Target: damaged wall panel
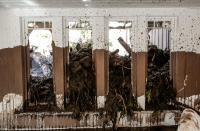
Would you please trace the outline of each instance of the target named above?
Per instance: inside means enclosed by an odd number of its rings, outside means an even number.
[[[192,52],[187,52],[181,51],[183,52],[179,52],[173,53],[173,54],[176,60],[175,59],[176,67],[175,65],[174,85],[177,91],[177,97],[179,101],[180,102],[190,106],[194,107],[195,101],[199,99],[199,92],[200,94],[199,85],[199,70],[200,62],[199,64],[200,59],[199,58],[199,54]]]
[[[133,91],[132,89],[133,93],[133,94],[136,98],[137,94],[137,68],[133,68],[133,67],[137,67],[137,53],[136,52],[132,52],[131,57],[132,55],[132,67],[131,65],[132,71],[131,69],[132,73],[132,83]]]
[[[175,69],[176,65],[176,53],[175,52],[171,52],[170,55],[170,78],[173,79],[173,85],[175,85],[176,78],[175,75],[176,69],[175,71],[176,67]]]
[[[196,73],[198,76],[197,78],[196,76],[197,84],[197,91],[200,92],[200,76],[199,78],[200,70],[199,66],[200,64],[200,54],[197,54],[197,62],[198,60],[197,64],[198,68],[197,68]]]
[[[108,94],[109,88],[109,76],[109,61],[108,42],[108,21],[107,17],[93,17],[92,23],[92,27],[93,35],[92,33],[93,49],[93,53],[95,65],[96,75],[96,79],[97,97],[97,107],[99,108],[103,108],[105,107],[106,95]]]
[[[186,83],[185,96],[185,97],[189,97],[190,96],[195,95],[195,92],[194,91],[196,87],[195,76],[195,70],[199,67],[195,68],[196,66],[195,62],[196,60],[196,54],[191,52],[187,52],[189,53],[186,53],[186,67],[185,69],[187,77]]]
[[[97,100],[98,108],[103,108],[105,105],[105,99],[106,99],[105,97],[108,93],[109,88],[108,87],[108,73],[107,75],[108,67],[108,60],[109,54],[108,56],[108,51],[107,51],[103,49],[97,49],[93,51],[95,64],[96,76],[97,95]]]
[[[10,93],[13,93],[18,95],[23,96],[23,84],[24,78],[22,74],[23,73],[22,66],[22,51],[24,47],[22,46],[18,46],[14,48],[10,48],[0,49],[0,88],[1,92],[0,97],[0,101],[2,101],[4,96]],[[23,101],[20,102],[23,103]]]
[[[175,85],[174,85],[177,91],[177,95],[178,97],[180,96],[184,96],[184,81],[186,77],[186,71],[185,67],[186,63],[186,57],[185,52],[178,52],[174,53],[176,58],[175,57],[176,61],[176,65],[175,63],[176,66],[175,69],[176,73],[175,71],[175,77],[174,82],[175,80]]]
[[[64,54],[65,48],[57,47],[54,45],[53,46],[53,66],[54,78],[54,82],[56,89],[55,88],[56,96],[56,101],[57,105],[59,108],[63,108],[64,104],[63,106],[64,98],[64,87],[65,83],[64,78],[65,78],[64,71],[65,73],[64,64],[64,58],[67,58],[63,56],[65,55]],[[66,53],[67,55],[67,52]]]
[[[175,78],[175,86],[177,90],[177,97],[180,98],[180,97],[183,99],[179,99],[180,102],[191,106],[194,106],[194,101],[198,99],[199,95],[199,86],[200,86],[198,81],[199,77],[199,73],[198,72],[200,64],[199,63],[199,47],[200,49],[199,40],[199,35],[200,37],[199,28],[200,30],[199,21],[200,17],[197,15],[186,15],[182,17],[179,17],[179,28],[177,29],[176,42],[173,47],[173,52],[174,52],[176,56]]]
[[[199,63],[198,54],[190,52],[176,52],[175,54],[174,52],[176,59],[176,71],[175,75],[176,79],[175,80],[175,86],[177,90],[178,96],[184,96],[186,97],[191,96],[195,94],[198,94],[198,90],[195,89],[198,87],[198,76],[197,72],[198,72]],[[185,92],[184,90],[185,87]]]
[[[145,52],[138,52],[136,53],[132,53],[132,61],[133,69],[132,67],[133,72],[132,75],[133,79],[132,77],[133,83],[133,89],[134,93],[137,97],[137,101],[140,108],[145,109],[145,95],[146,83],[147,69],[146,71],[147,63],[147,53]]]
[[[200,85],[198,85],[197,81],[199,80],[197,80],[200,76],[200,75],[196,73],[198,73],[198,68],[199,70],[200,63],[198,63],[199,59],[198,61],[198,54],[193,52],[191,57],[193,58],[191,60],[193,61],[190,62],[191,66],[190,65],[192,73],[191,75],[193,80],[192,81],[192,86],[194,89],[192,91],[192,95],[195,95],[200,94],[200,92],[199,92],[197,87],[200,86]],[[191,64],[192,63],[194,64]]]

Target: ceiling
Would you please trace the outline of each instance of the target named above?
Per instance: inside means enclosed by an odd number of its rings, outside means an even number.
[[[105,8],[109,7],[113,8],[120,7],[128,7],[126,8],[135,7],[181,7],[200,7],[200,0],[0,0],[0,8],[36,8],[40,7],[55,8],[68,8],[70,7],[75,8],[73,7],[82,8]]]

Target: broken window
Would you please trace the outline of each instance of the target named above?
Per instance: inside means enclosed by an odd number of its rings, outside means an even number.
[[[120,22],[116,21],[114,22],[109,22],[109,51],[113,52],[114,51],[117,49],[119,49],[118,55],[119,54],[121,56],[129,55],[129,54],[119,42],[118,39],[120,36],[128,45],[130,48],[130,33],[132,26],[132,22],[130,21],[122,21]]]
[[[73,51],[77,51],[76,47],[78,43],[82,47],[86,47],[91,46],[92,42],[92,28],[90,24],[90,22],[86,21],[81,21],[79,22],[69,22],[69,45],[70,49],[75,50]]]
[[[170,64],[169,66],[170,60],[170,42],[171,22],[169,21],[149,21],[147,31],[148,29],[148,58],[147,77],[146,98],[146,108],[149,109],[171,109],[170,104],[169,106],[170,101],[175,100],[176,93],[173,87],[172,81],[170,78]]]
[[[69,49],[70,47],[69,56],[69,64],[68,68],[69,84],[69,88],[67,89],[66,96],[66,106],[65,106],[67,110],[77,112],[81,112],[95,110],[96,102],[96,84],[95,69],[94,64],[92,60],[92,30],[91,23],[87,21],[77,21],[75,22],[70,22],[68,23],[69,27]]]
[[[111,119],[115,119],[115,116],[118,111],[120,111],[129,115],[131,115],[136,108],[136,102],[133,96],[131,78],[131,48],[130,43],[132,27],[132,22],[130,21],[111,21],[113,22],[109,22],[109,91],[108,95],[106,99],[106,107],[109,113],[110,112],[112,113],[107,115],[110,115]]]
[[[28,88],[28,107],[32,107],[29,109],[44,109],[48,106],[49,107],[56,104],[55,103],[54,85],[53,82],[53,62],[52,41],[52,22],[48,21],[29,21],[28,24],[29,52],[30,56],[30,82]]]

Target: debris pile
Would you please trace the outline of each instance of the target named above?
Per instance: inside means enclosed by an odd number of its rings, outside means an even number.
[[[31,77],[31,82],[29,88],[29,106],[26,108],[30,111],[35,111],[50,110],[48,111],[53,110],[53,109],[56,105],[56,99],[54,91],[53,82],[53,78],[41,77]]]
[[[87,48],[82,48],[78,43],[75,49],[70,48],[69,59],[70,59],[69,66],[69,87],[66,94],[66,110],[74,112],[76,118],[80,118],[81,112],[88,111],[94,111],[96,108],[96,77],[95,73],[94,64],[92,61],[92,49],[90,44]],[[117,112],[121,111],[121,112],[125,114],[132,115],[134,110],[137,108],[136,102],[134,98],[132,93],[131,76],[131,56],[119,56],[118,54],[119,50],[109,53],[109,93],[106,100],[106,107],[102,110],[106,111],[106,116],[116,124],[116,118]]]
[[[131,80],[131,54],[131,50],[129,46],[124,42],[122,38],[117,39],[119,40],[120,44],[124,44],[122,46],[126,49],[129,54],[129,56],[119,56],[118,54],[119,50],[118,49],[113,52],[110,52],[109,57],[109,92],[106,99],[106,106],[105,108],[107,117],[112,121],[114,128],[117,121],[117,113],[121,111],[121,115],[127,115],[132,116],[137,107],[136,101],[133,95]]]
[[[31,71],[30,82],[28,86],[28,100],[26,104],[27,107],[25,108],[29,111],[35,111],[52,110],[56,105],[55,103],[56,99],[54,89],[53,79],[52,68],[53,59],[51,51],[48,55],[43,54],[43,53],[38,51],[36,47],[30,49],[30,63],[31,63],[30,67]]]
[[[65,107],[66,111],[70,111],[74,112],[75,117],[80,119],[81,112],[90,111],[96,111],[96,80],[95,67],[92,58],[92,48],[90,43],[87,47],[82,47],[78,43],[74,49],[70,48],[69,57],[69,63],[67,66],[67,74],[69,78],[69,87],[65,91]],[[119,49],[109,53],[109,92],[106,98],[106,102],[104,111],[106,112],[107,119],[111,120],[114,126],[117,120],[117,113],[121,111],[121,115],[127,115],[132,116],[135,110],[140,110],[137,106],[136,100],[133,95],[131,79],[131,67],[131,58],[131,50],[129,46],[124,42],[122,38],[118,38],[119,42],[126,50],[129,54],[129,56],[118,56]],[[155,110],[170,109],[169,104],[168,104],[171,100],[175,100],[176,96],[176,92],[173,87],[172,80],[170,80],[169,69],[169,62],[170,54],[169,50],[163,50],[159,49],[155,46],[149,46],[148,51],[148,67],[147,71],[148,73],[146,93],[146,105],[147,109]],[[51,107],[51,105],[55,105],[55,95],[53,87],[53,77],[31,77],[31,81],[29,90],[30,96],[30,102],[35,104],[40,103],[47,103],[48,107]]]
[[[81,112],[90,111],[94,111],[96,108],[96,82],[95,69],[94,64],[92,60],[92,52],[91,43],[90,45],[89,43],[87,48],[82,48],[80,44],[77,44],[75,49],[70,48],[69,59],[69,66],[68,70],[69,80],[69,87],[66,92],[66,110],[71,111],[73,111],[77,116],[75,117],[79,117],[80,113]]]
[[[147,71],[148,75],[147,78],[146,97],[146,103],[147,101],[146,108],[149,109],[154,110],[158,110],[169,109],[173,107],[170,107],[169,102],[174,101],[176,97],[176,92],[173,86],[172,79],[171,81],[169,71],[170,51],[168,50],[163,50],[159,49],[154,45],[150,45],[148,48],[148,67]]]
[[[35,47],[35,46],[30,49],[30,68],[31,76],[36,77],[49,77],[47,78],[53,77],[52,71],[52,67],[53,59],[52,51],[48,51],[44,50],[41,51],[39,47]]]

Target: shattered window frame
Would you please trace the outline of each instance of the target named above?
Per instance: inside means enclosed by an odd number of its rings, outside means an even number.
[[[111,37],[112,39],[110,32],[119,30],[119,32],[123,31],[123,29],[126,33],[125,36],[125,40],[123,41],[127,42],[127,43],[130,47],[131,48],[132,48],[131,41],[131,32],[133,25],[133,21],[131,20],[110,20],[108,24],[108,41],[109,43],[108,48],[109,52],[111,47],[109,46],[113,46],[113,42],[112,44],[111,40],[112,42]],[[122,54],[123,53],[119,50],[121,53],[121,56],[124,56],[129,54],[127,52],[122,46],[121,50],[122,49],[124,53],[123,54],[123,55]]]

